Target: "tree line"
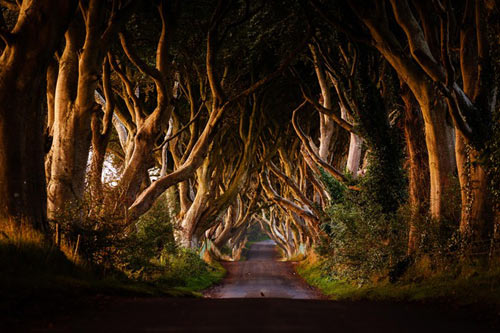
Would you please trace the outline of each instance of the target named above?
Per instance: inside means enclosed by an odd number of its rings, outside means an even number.
[[[2,225],[39,231],[53,243],[54,227],[70,214],[77,220],[93,215],[117,225],[123,233],[132,233],[139,218],[162,200],[174,225],[176,243],[188,248],[208,247],[219,258],[225,245],[236,259],[245,245],[247,232],[255,224],[276,241],[289,258],[329,242],[329,254],[341,253],[349,246],[341,240],[375,234],[373,248],[398,246],[402,257],[418,253],[430,229],[451,228],[447,237],[458,237],[460,246],[475,252],[493,253],[500,237],[500,137],[498,93],[500,73],[500,7],[494,0],[403,0],[361,1],[283,0],[274,2],[235,0],[201,1],[71,0],[1,0],[0,7],[0,217]],[[382,218],[363,234],[351,231],[369,226],[375,215]],[[363,213],[346,213],[346,207],[358,207]],[[338,229],[354,215],[357,222]]]

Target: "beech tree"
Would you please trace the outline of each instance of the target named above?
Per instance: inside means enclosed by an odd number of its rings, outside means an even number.
[[[95,93],[103,62],[106,53],[121,26],[133,9],[134,1],[125,2],[119,1],[112,1],[110,8],[106,2],[92,0],[87,2],[81,0],[78,14],[70,25],[65,35],[65,45],[64,50],[59,60],[59,69],[54,94],[54,108],[49,110],[53,124],[48,124],[53,136],[51,150],[46,162],[48,190],[48,210],[49,218],[54,218],[71,204],[77,204],[83,198],[85,176],[91,138],[91,123],[92,113],[97,112],[99,106],[95,100]]]
[[[119,221],[123,234],[133,233],[139,219],[163,199],[180,246],[194,248],[205,246],[217,257],[239,258],[251,225],[259,225],[291,259],[337,237],[332,230],[358,213],[358,221],[372,221],[378,234],[371,239],[376,250],[402,244],[403,255],[416,256],[427,232],[455,223],[463,245],[482,244],[498,236],[499,206],[495,116],[498,111],[499,7],[494,1],[467,0],[299,1],[291,0],[272,2],[243,0],[142,2],[133,0],[21,1],[0,1],[0,105],[0,217],[44,231],[48,228],[47,217],[58,223],[65,215],[85,219],[81,205],[94,205],[88,216]],[[460,184],[460,222],[452,198],[455,181]],[[348,217],[334,209],[359,209]],[[105,172],[114,174],[113,183],[107,183]],[[222,250],[226,244],[233,250],[230,256]]]
[[[48,227],[46,216],[46,197],[45,178],[43,168],[45,147],[44,128],[46,113],[42,103],[47,68],[51,62],[54,53],[75,11],[77,1],[63,1],[51,0],[43,1],[25,0],[16,2],[6,1],[0,2],[0,9],[6,8],[17,17],[13,26],[7,26],[3,16],[3,9],[0,14],[0,218],[2,226],[8,222],[46,232]]]
[[[451,152],[455,151],[462,196],[461,233],[466,238],[483,232],[479,221],[485,221],[487,184],[484,164],[475,163],[486,141],[482,134],[491,132],[491,115],[496,106],[497,84],[484,73],[486,68],[492,69],[492,50],[497,47],[491,33],[487,34],[487,29],[494,29],[492,22],[496,8],[493,2],[476,1],[450,2],[382,1],[374,3],[337,1],[337,14],[325,11],[320,2],[311,1],[312,5],[327,22],[353,40],[373,46],[391,65],[414,96],[424,120],[430,179],[430,213],[436,220],[445,217],[446,199],[445,194],[449,185],[449,178],[455,170],[455,157]],[[455,135],[447,123],[447,117],[452,118]],[[350,21],[343,24],[339,12]],[[364,29],[354,30],[353,21]],[[472,161],[473,167],[464,167],[467,161]],[[458,79],[456,72],[462,74],[462,84]],[[394,27],[401,29],[403,34],[396,33]],[[452,49],[458,50],[455,59]],[[430,14],[426,8],[435,8]],[[464,24],[456,25],[461,19]],[[454,145],[452,135],[456,136]]]

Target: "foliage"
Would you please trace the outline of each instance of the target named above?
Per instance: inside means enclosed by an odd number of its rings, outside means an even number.
[[[78,207],[77,214],[70,208],[57,219],[64,239],[64,244],[70,244],[70,253],[78,253],[79,261],[88,265],[94,270],[106,275],[110,272],[114,274],[121,274],[136,281],[146,281],[163,287],[174,288],[181,287],[183,291],[195,291],[200,290],[219,280],[225,273],[222,268],[208,265],[193,251],[177,248],[174,237],[174,229],[165,198],[160,198],[150,210],[145,214],[133,225],[128,227],[104,207],[95,204],[90,204],[90,200]],[[76,251],[76,242],[80,243]]]
[[[325,273],[339,278],[363,281],[387,275],[390,269],[405,258],[407,245],[408,225],[400,214],[400,207],[405,203],[407,196],[407,180],[402,164],[403,159],[402,138],[399,129],[389,122],[388,109],[395,108],[397,91],[391,76],[387,74],[384,97],[369,75],[381,65],[371,58],[365,55],[358,65],[353,92],[358,108],[357,121],[357,129],[363,137],[367,146],[369,163],[366,173],[356,184],[359,191],[348,190],[338,182],[322,172],[321,178],[332,199],[326,212],[328,216],[322,227],[328,236],[318,248],[319,252],[327,257],[324,267]]]
[[[173,233],[173,227],[166,206],[166,200],[159,200],[147,213],[143,215],[135,225],[135,231],[129,235],[122,245],[121,254],[121,262],[124,268],[130,275],[143,278],[153,275],[158,271],[162,271],[167,263],[168,256],[175,255],[177,250]]]
[[[76,204],[69,204],[64,211],[58,213],[51,225],[55,238],[60,237],[55,241],[71,249],[72,256],[97,270],[113,270],[119,254],[117,245],[123,241],[125,228],[119,217],[109,211],[108,207],[102,203],[95,203],[89,199]]]
[[[39,233],[29,228],[19,228],[14,226],[14,222],[13,223],[0,224],[0,267],[2,267],[2,277],[9,275],[23,276],[33,274],[43,274],[50,273],[56,266],[58,271],[65,274],[70,273],[75,269],[74,265],[66,256],[71,253],[71,249],[67,247],[61,248],[67,255],[47,243],[45,237]]]
[[[384,213],[382,207],[368,199],[364,190],[360,193],[352,192],[346,192],[344,202],[331,205],[327,211],[329,219],[323,224],[323,228],[328,235],[319,251],[328,257],[325,269],[325,274],[331,274],[339,278],[363,281],[386,274],[390,267],[405,257],[407,241],[407,225],[395,214]]]
[[[470,263],[463,265],[455,265],[447,270],[429,275],[424,265],[414,265],[397,284],[390,283],[386,280],[378,282],[372,282],[365,284],[360,284],[356,281],[351,281],[330,276],[324,273],[324,262],[304,261],[297,268],[297,272],[310,284],[318,288],[332,299],[339,300],[347,299],[351,300],[368,299],[382,301],[435,301],[469,306],[473,304],[492,310],[500,305],[500,271],[497,266],[486,270]]]
[[[493,204],[496,209],[500,209],[500,105],[493,115],[492,128],[492,135],[488,139],[486,143],[486,147],[483,152],[482,157],[482,163],[485,165],[488,172],[489,182],[489,189],[491,192],[493,200]]]
[[[338,181],[331,175],[322,168],[320,168],[320,178],[324,186],[330,197],[330,204],[336,204],[341,202],[344,198],[346,187],[345,185]]]
[[[166,286],[154,285],[128,279],[125,275],[118,272],[104,276],[93,271],[80,259],[73,256],[73,248],[66,243],[62,243],[60,249],[47,241],[46,237],[34,231],[30,228],[20,227],[8,223],[0,225],[0,266],[2,270],[0,277],[0,309],[8,320],[16,321],[24,320],[27,304],[39,302],[54,309],[36,308],[38,312],[46,312],[59,313],[62,304],[74,307],[75,298],[97,294],[118,295],[192,295],[191,292],[175,290]]]
[[[220,264],[212,263],[209,265],[201,259],[197,253],[192,250],[183,248],[177,251],[177,253],[168,257],[166,268],[156,282],[162,285],[174,286],[183,290],[198,291],[206,288],[212,284],[221,280],[225,274],[225,270]]]
[[[270,239],[269,238],[269,237],[266,233],[262,231],[261,226],[255,223],[251,226],[251,227],[247,229],[246,233],[247,237],[247,243],[262,241]]]

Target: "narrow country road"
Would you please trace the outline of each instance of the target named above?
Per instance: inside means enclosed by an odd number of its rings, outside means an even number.
[[[151,298],[109,297],[91,300],[88,306],[68,311],[53,318],[45,318],[37,322],[26,323],[26,327],[18,328],[12,331],[27,332],[159,332],[353,332],[413,332],[417,333],[428,332],[499,332],[485,320],[468,309],[453,309],[447,306],[439,305],[362,301],[342,302],[325,300],[313,289],[304,284],[293,272],[291,264],[277,261],[274,245],[268,242],[254,244],[248,254],[248,261],[227,263],[228,275],[221,285],[207,292],[206,298],[173,298],[161,297]]]
[[[247,255],[246,261],[224,263],[224,266],[227,270],[227,275],[221,285],[208,291],[205,295],[212,298],[258,298],[262,297],[277,298],[310,299],[316,299],[321,298],[320,294],[300,279],[296,274],[291,263],[278,261],[278,257],[275,243],[270,240],[256,243],[252,245]]]

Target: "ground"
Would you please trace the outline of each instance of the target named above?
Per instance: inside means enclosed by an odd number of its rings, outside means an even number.
[[[258,298],[262,297],[275,298],[308,299],[319,299],[324,298],[319,292],[300,279],[289,262],[279,261],[275,247],[275,243],[271,240],[254,243],[247,256],[247,260],[240,262],[228,262],[223,264],[227,271],[227,275],[222,284],[213,288],[205,293],[206,297],[217,298]]]
[[[76,311],[67,313],[54,318],[45,318],[34,322],[26,323],[25,327],[16,327],[17,331],[127,332],[135,331],[191,332],[373,332],[499,332],[464,309],[453,309],[440,305],[432,305],[409,303],[388,303],[361,301],[354,302],[325,300],[313,289],[305,285],[294,272],[291,263],[277,261],[276,250],[271,242],[260,242],[253,245],[248,254],[248,260],[243,262],[225,263],[229,275],[220,285],[208,291],[205,298],[182,298],[160,297],[150,298],[102,297]]]

